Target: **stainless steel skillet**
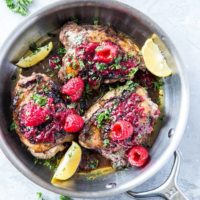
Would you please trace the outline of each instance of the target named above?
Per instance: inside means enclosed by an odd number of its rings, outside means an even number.
[[[189,104],[189,94],[184,67],[177,53],[175,48],[166,34],[154,22],[137,10],[121,3],[114,1],[99,0],[75,1],[67,1],[63,0],[50,5],[39,11],[28,18],[13,31],[4,44],[0,54],[0,134],[0,143],[3,151],[16,168],[35,183],[47,189],[63,195],[69,195],[75,197],[85,197],[90,198],[110,196],[127,191],[141,184],[152,176],[162,168],[177,148],[183,135],[187,120]],[[164,121],[158,137],[150,152],[151,157],[151,161],[144,169],[131,169],[114,173],[104,177],[98,178],[92,182],[85,179],[80,179],[75,177],[64,186],[59,188],[50,184],[51,173],[45,169],[34,165],[33,159],[30,155],[21,145],[18,139],[8,132],[8,128],[11,121],[10,103],[11,91],[11,78],[16,69],[12,62],[18,59],[28,47],[31,41],[35,41],[43,35],[61,26],[72,17],[80,18],[83,23],[93,23],[93,18],[98,17],[102,24],[110,24],[118,30],[128,34],[134,38],[141,47],[146,39],[155,33],[159,36],[166,47],[165,51],[167,55],[167,60],[174,72],[173,76],[165,79],[165,106],[166,120]]]

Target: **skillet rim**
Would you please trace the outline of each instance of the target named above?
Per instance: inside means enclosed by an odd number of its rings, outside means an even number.
[[[98,6],[103,6],[106,8],[115,9],[115,6],[126,11],[127,15],[131,15],[132,12],[139,18],[147,24],[147,23],[151,24],[158,34],[165,36],[165,43],[171,52],[173,56],[177,66],[179,73],[181,81],[181,96],[180,111],[177,123],[175,130],[175,133],[171,139],[170,143],[167,148],[164,152],[162,156],[158,158],[156,162],[151,165],[148,170],[145,171],[137,177],[130,181],[124,184],[108,190],[108,189],[103,190],[94,192],[77,192],[71,191],[64,189],[58,188],[43,180],[28,169],[11,150],[3,137],[2,129],[0,126],[0,146],[3,152],[13,165],[26,177],[38,185],[53,192],[60,194],[67,195],[80,198],[83,197],[87,198],[106,197],[118,194],[124,192],[133,188],[141,184],[151,177],[161,169],[177,148],[183,135],[187,120],[189,111],[189,90],[187,78],[184,72],[184,66],[174,46],[168,37],[162,29],[146,15],[136,9],[121,2],[112,0],[100,0],[102,1],[94,0],[88,0],[76,1],[70,0],[66,1],[64,0],[60,0],[44,7],[28,17],[13,30],[7,38],[1,48],[2,52],[0,56],[0,67],[1,63],[6,56],[6,52],[8,52],[11,47],[11,44],[16,40],[19,35],[41,17],[47,14],[47,10],[56,9],[65,4],[74,7],[79,6],[79,4],[82,3]]]

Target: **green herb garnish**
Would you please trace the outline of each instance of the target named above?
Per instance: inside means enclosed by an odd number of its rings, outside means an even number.
[[[110,117],[110,111],[109,110],[105,110],[105,111],[101,113],[97,116],[97,121],[99,129],[101,127],[102,127],[104,121],[109,119]]]
[[[52,59],[53,63],[57,64],[61,62],[59,61],[61,61],[59,57],[54,58]]]
[[[29,12],[28,7],[32,2],[32,0],[6,0],[6,4],[9,9],[14,12],[17,13],[21,14],[22,16],[26,16],[28,13]]]
[[[115,58],[114,62],[116,63],[114,64],[119,64],[122,59],[122,57],[120,56],[116,58]]]
[[[72,200],[72,198],[67,196],[60,195],[59,200]]]
[[[117,64],[113,64],[112,63],[111,68],[116,70],[121,68],[121,65]]]
[[[37,200],[44,200],[44,199],[41,192],[37,192],[36,195],[37,193]]]
[[[125,88],[126,86],[126,90],[130,91],[134,91],[137,86],[139,86],[139,84],[134,82],[130,80],[129,79],[126,83]]]
[[[96,169],[97,168],[99,164],[99,160],[95,159],[91,160],[89,160],[88,165],[90,169]]]
[[[102,63],[96,63],[96,68],[99,70],[105,70],[106,69],[106,65]]]
[[[109,139],[104,139],[103,142],[103,146],[106,147],[108,146],[110,142]]]
[[[15,131],[17,128],[17,124],[16,126],[15,122],[12,122],[10,126],[10,131]]]
[[[50,171],[55,171],[57,169],[58,165],[58,163],[53,161],[55,160],[53,159],[48,159],[49,160],[45,160],[43,163],[43,166],[47,167],[47,169],[48,167]]]
[[[89,84],[87,83],[86,83],[85,87],[85,91],[88,95],[89,94],[91,93],[91,89]]]
[[[164,84],[163,80],[161,79],[157,79],[157,81],[154,81],[153,84],[154,90],[160,90]]]
[[[84,94],[86,98],[90,98],[92,94],[92,89],[91,89],[89,84],[87,82],[85,85],[85,90]]]
[[[58,154],[54,157],[50,159],[43,160],[35,158],[34,163],[36,165],[38,164],[48,168],[49,170],[55,172],[55,171],[57,168],[63,155],[63,153],[59,153],[61,154]]]
[[[73,78],[74,76],[75,75],[71,73],[67,73],[69,74],[66,74],[66,78],[69,79]]]
[[[81,60],[79,60],[79,65],[82,70],[85,66],[84,62]]]
[[[41,106],[45,106],[47,103],[47,97],[37,94],[33,94],[31,98],[35,101],[34,102]]]
[[[120,61],[121,63],[122,57],[121,56],[117,57],[114,61],[114,64],[111,65],[111,68],[116,70],[121,68]]]
[[[57,53],[61,56],[62,56],[66,54],[66,49],[64,47],[60,47],[57,49]]]
[[[135,75],[138,70],[139,70],[138,67],[134,67],[136,68],[132,68],[129,73],[128,76],[131,78]]]

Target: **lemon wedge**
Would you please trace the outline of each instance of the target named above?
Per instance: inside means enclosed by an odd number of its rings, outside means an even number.
[[[48,43],[48,44],[42,47],[38,48],[36,52],[35,53],[27,54],[19,60],[17,64],[16,65],[23,68],[27,68],[32,66],[38,63],[47,57],[48,55],[51,51],[53,47],[53,43],[51,42]]]
[[[168,65],[165,59],[160,50],[158,45],[154,42],[152,38],[148,38],[142,48],[142,55],[146,66],[149,71],[156,76],[161,77],[166,77],[172,74],[172,71]]]
[[[77,143],[73,141],[72,144],[67,151],[61,160],[57,169],[52,179],[52,183],[56,181],[57,180],[66,180],[73,176],[73,175],[76,171],[78,167],[81,160],[81,158],[82,152],[80,147]]]

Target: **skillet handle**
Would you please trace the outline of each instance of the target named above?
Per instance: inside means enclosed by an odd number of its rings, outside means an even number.
[[[127,191],[127,194],[132,197],[136,198],[140,198],[157,197],[162,197],[167,200],[189,200],[179,188],[177,184],[177,180],[180,164],[180,154],[177,150],[174,154],[174,163],[170,174],[167,180],[160,186],[152,190],[144,192],[139,192]]]

